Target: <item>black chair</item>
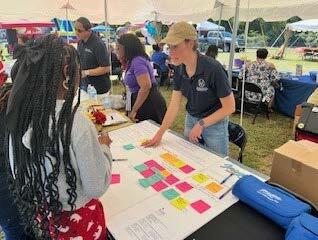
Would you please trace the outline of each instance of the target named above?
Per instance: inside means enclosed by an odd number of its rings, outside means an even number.
[[[168,64],[169,72],[169,74],[167,80],[168,80],[167,83],[167,89],[168,91],[170,87],[172,82],[173,82],[174,73],[175,69],[175,66],[172,64]]]
[[[156,80],[159,85],[162,86],[164,85],[167,80],[169,76],[169,72],[162,72],[160,66],[156,63],[153,62],[153,68],[157,70],[157,72],[158,76],[156,76]]]
[[[246,108],[246,109],[251,110],[254,115],[252,123],[255,124],[256,117],[261,113],[264,112],[266,113],[267,119],[269,119],[269,112],[268,105],[267,103],[262,101],[264,95],[261,89],[258,85],[249,82],[245,82],[244,89],[244,101]],[[240,84],[239,91],[239,95],[237,99],[237,105],[236,109],[240,109],[242,96],[242,81]],[[246,96],[246,92],[251,92],[259,95],[260,96],[259,100],[255,99],[255,100],[248,99]]]
[[[229,122],[228,128],[229,134],[229,141],[239,147],[240,151],[237,160],[242,163],[243,159],[243,154],[247,141],[247,135],[244,129],[239,125],[232,122]]]

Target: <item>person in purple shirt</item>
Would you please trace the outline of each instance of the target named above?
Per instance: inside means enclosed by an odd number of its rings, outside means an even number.
[[[144,47],[136,35],[132,34],[123,34],[118,40],[117,45],[119,58],[124,60],[127,64],[124,80],[125,85],[127,85],[132,95],[127,97],[128,106],[131,106],[128,116],[134,121],[152,120],[160,124],[161,124],[166,111],[166,103],[160,92],[158,91],[155,77],[153,73],[153,68],[150,63],[149,58],[145,51]]]

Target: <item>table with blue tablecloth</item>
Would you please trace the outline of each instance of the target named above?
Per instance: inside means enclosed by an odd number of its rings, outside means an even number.
[[[309,97],[314,91],[318,87],[318,83],[312,80],[311,76],[303,76],[299,77],[285,77],[281,78],[283,88],[282,90],[276,89],[275,96],[275,109],[288,116],[293,117],[297,105],[307,101]]]

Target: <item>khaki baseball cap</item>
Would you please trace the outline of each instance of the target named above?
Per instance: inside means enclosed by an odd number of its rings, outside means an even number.
[[[180,43],[187,39],[192,40],[197,40],[197,33],[194,27],[190,24],[186,22],[179,22],[174,24],[173,24],[169,30],[166,37],[159,43],[161,43],[175,45],[181,44]]]

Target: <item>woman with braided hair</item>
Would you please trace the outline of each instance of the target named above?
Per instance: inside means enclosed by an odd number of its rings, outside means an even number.
[[[36,41],[32,46],[26,47],[22,57],[9,100],[7,108],[7,125],[9,134],[8,141],[9,157],[12,176],[12,191],[25,225],[39,239],[105,239],[106,234],[103,207],[97,199],[104,194],[110,184],[111,170],[111,155],[109,150],[110,138],[103,136],[98,138],[97,133],[92,123],[77,110],[80,102],[80,94],[76,102],[74,101],[79,85],[81,71],[79,57],[75,49],[56,36],[50,35]]]
[[[13,201],[12,197],[9,190],[8,181],[8,168],[4,150],[5,135],[6,127],[5,123],[6,113],[6,107],[9,95],[11,91],[12,85],[11,83],[4,83],[0,88],[0,207],[0,225],[5,235],[5,240],[17,240],[15,239],[24,240],[28,240],[33,238],[27,236],[24,232],[16,206]]]

